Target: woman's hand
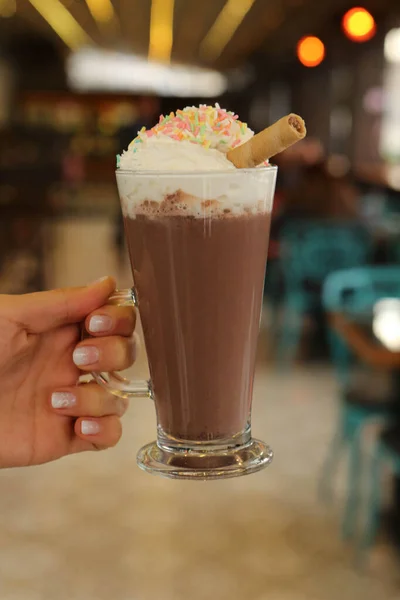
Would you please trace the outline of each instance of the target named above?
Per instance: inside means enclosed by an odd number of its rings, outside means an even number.
[[[16,296],[0,295],[0,467],[8,467],[40,464],[82,451],[107,448],[116,444],[121,436],[121,417],[126,410],[127,402],[109,394],[94,382],[78,384],[78,379],[82,372],[122,370],[134,363],[135,345],[132,336],[135,325],[135,313],[131,308],[104,305],[115,288],[114,279],[106,278],[87,287],[66,289]],[[80,324],[84,320],[86,329],[93,337],[80,341]]]

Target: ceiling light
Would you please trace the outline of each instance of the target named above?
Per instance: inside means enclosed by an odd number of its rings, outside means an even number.
[[[299,41],[297,45],[297,56],[299,60],[304,66],[309,67],[316,67],[324,60],[325,56],[325,47],[322,41],[318,37],[312,36],[306,36]]]
[[[247,14],[254,4],[255,0],[228,0],[225,4],[214,23],[203,40],[200,45],[199,52],[201,56],[210,62],[218,58],[233,36]]]
[[[385,38],[384,49],[385,57],[388,62],[396,63],[400,63],[400,28],[395,28],[388,32]]]
[[[174,0],[152,0],[151,9],[150,27],[149,60],[164,62],[170,62],[173,42],[173,28],[174,6]]]
[[[342,27],[347,37],[353,41],[358,42],[365,42],[371,39],[376,34],[376,25],[373,16],[364,8],[360,7],[356,7],[349,10],[344,16],[342,22]]]
[[[81,46],[90,44],[92,41],[84,30],[67,9],[59,0],[29,0],[30,2],[68,47],[75,50]]]
[[[90,48],[86,48],[71,54],[67,60],[67,73],[70,86],[74,89],[80,91],[98,91],[121,92],[152,93],[164,96],[186,96],[217,97],[227,90],[227,80],[225,76],[215,70],[158,63],[153,63],[135,55]]]

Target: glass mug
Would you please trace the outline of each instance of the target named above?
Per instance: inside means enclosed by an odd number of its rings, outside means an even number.
[[[273,165],[261,168],[219,172],[136,172],[117,170],[116,174],[134,282],[133,290],[118,291],[109,299],[112,304],[136,306],[140,314],[150,371],[151,381],[130,381],[116,373],[94,374],[95,380],[117,396],[128,398],[145,396],[154,399],[157,416],[157,441],[142,447],[137,456],[138,465],[146,471],[168,477],[200,480],[233,477],[257,471],[271,462],[272,452],[266,444],[252,438],[250,421],[257,343],[261,310],[271,214],[277,170]]]

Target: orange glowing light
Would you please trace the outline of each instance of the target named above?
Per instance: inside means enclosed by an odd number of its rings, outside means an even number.
[[[366,9],[360,7],[356,7],[349,10],[344,16],[342,22],[342,27],[347,37],[353,41],[358,42],[365,42],[371,39],[376,34],[376,24],[374,18]]]
[[[314,36],[306,36],[299,41],[297,45],[297,56],[299,60],[304,66],[309,67],[316,67],[324,60],[325,56],[325,47],[322,41],[318,38]]]

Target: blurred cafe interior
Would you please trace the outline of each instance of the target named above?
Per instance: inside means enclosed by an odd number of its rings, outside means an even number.
[[[109,273],[121,288],[133,285],[115,181],[115,159],[143,126],[152,127],[160,115],[190,105],[218,103],[258,131],[292,111],[306,119],[308,137],[274,159],[279,169],[272,219],[255,381],[252,419],[254,434],[270,443],[275,455],[270,467],[249,477],[206,483],[173,481],[147,475],[136,467],[135,451],[155,435],[154,407],[149,402],[133,401],[125,418],[122,442],[107,452],[73,456],[48,465],[3,471],[0,478],[0,600],[201,600],[212,595],[221,600],[398,600],[400,596],[400,7],[398,0],[201,0],[0,0],[0,294],[15,294],[85,284]],[[143,344],[133,371],[142,377],[148,370]]]

